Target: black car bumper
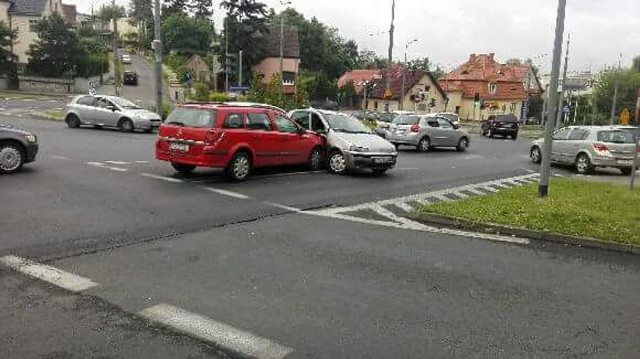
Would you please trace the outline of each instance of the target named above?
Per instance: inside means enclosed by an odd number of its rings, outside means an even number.
[[[37,143],[29,143],[26,147],[26,154],[25,163],[27,163],[35,161],[39,148],[39,147]]]

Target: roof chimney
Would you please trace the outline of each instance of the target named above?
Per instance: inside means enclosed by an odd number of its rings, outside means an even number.
[[[471,54],[470,55],[470,60],[474,60],[476,56],[476,55],[477,54],[473,53]]]
[[[489,56],[490,60],[494,60],[494,57],[495,53],[489,53]]]

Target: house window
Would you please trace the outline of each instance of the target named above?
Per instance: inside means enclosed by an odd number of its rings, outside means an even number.
[[[34,19],[30,20],[29,21],[29,31],[34,32],[36,32],[36,28],[38,23],[38,20],[32,20]]]
[[[497,84],[493,83],[489,83],[488,85],[488,89],[490,94],[493,95],[496,93],[497,89]]]
[[[378,109],[378,102],[376,101],[374,101],[374,110],[377,111]]]
[[[283,85],[287,85],[292,86],[295,84],[295,73],[293,72],[283,72]]]

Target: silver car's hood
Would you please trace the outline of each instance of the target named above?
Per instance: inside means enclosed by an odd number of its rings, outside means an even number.
[[[335,132],[335,135],[347,142],[359,147],[363,147],[367,148],[372,152],[377,152],[392,153],[396,152],[395,146],[386,140],[379,136],[375,134],[353,133]]]

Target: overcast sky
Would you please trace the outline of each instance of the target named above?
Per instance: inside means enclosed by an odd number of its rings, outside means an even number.
[[[455,0],[435,1],[413,0],[396,0],[395,43],[394,58],[399,59],[403,57],[406,43],[415,38],[419,40],[409,48],[408,58],[428,56],[433,63],[437,63],[448,69],[467,60],[471,53],[495,53],[498,61],[505,61],[510,58],[531,58],[544,69],[550,69],[557,4],[558,0]],[[633,57],[640,54],[640,0],[603,1],[599,0],[568,0],[565,34],[571,33],[570,61],[570,71],[599,70],[606,66],[617,65],[621,53],[623,66],[630,64]],[[356,40],[360,48],[372,50],[385,57],[387,53],[390,18],[391,0],[291,0],[292,6],[308,18],[314,16],[324,23],[337,28],[343,37]],[[88,14],[92,4],[97,8],[108,0],[64,0],[65,3],[76,3],[80,11]],[[222,23],[223,12],[216,4],[215,15],[216,27]],[[280,0],[262,0],[269,6],[281,10]],[[115,0],[120,4],[128,6],[128,0]]]

